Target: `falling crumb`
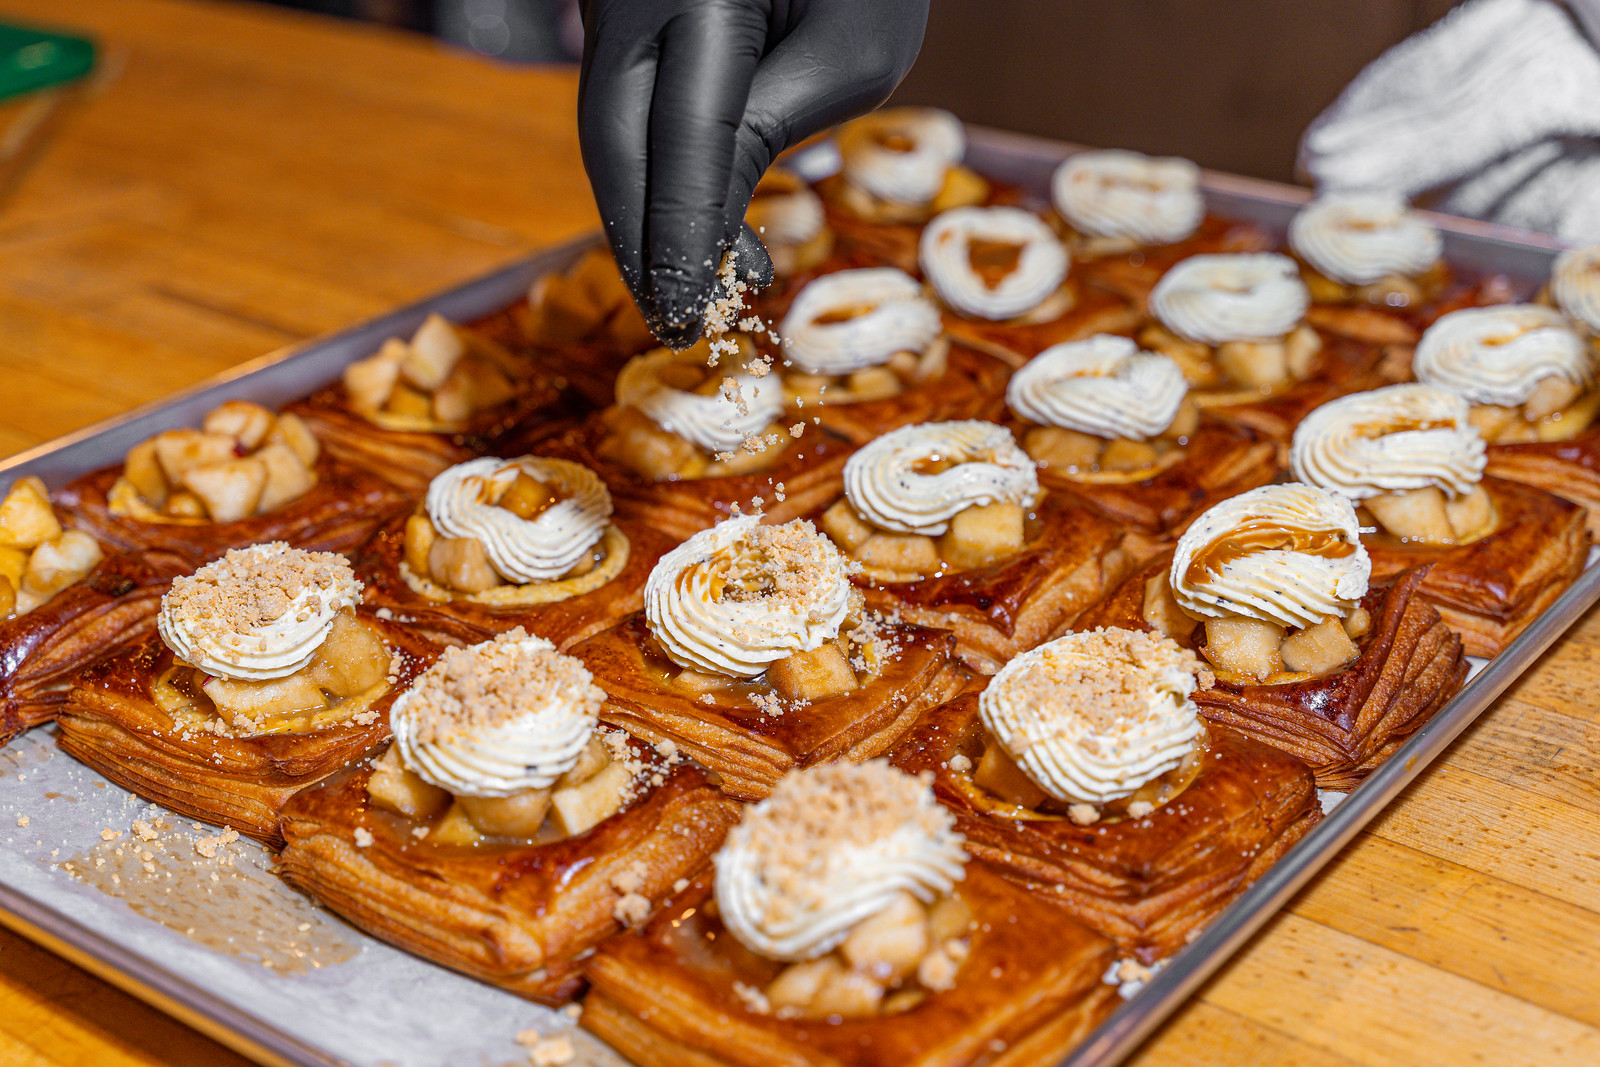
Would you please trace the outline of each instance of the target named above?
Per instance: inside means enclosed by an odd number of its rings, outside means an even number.
[[[805,427],[804,422],[797,422],[789,427],[790,436],[795,439],[800,439],[804,433]]]
[[[1072,822],[1081,826],[1090,825],[1099,820],[1100,814],[1097,808],[1091,804],[1073,804],[1068,809],[1068,815]]]
[[[970,758],[963,754],[958,753],[952,756],[949,760],[947,765],[951,771],[958,773],[968,773],[972,768],[972,762]]]
[[[387,607],[379,607],[374,613],[377,618],[387,621],[393,620],[395,616],[392,610]]]
[[[16,820],[16,825],[19,827],[24,828],[28,826],[30,821],[29,817],[26,815],[19,815]]]
[[[355,845],[359,848],[365,848],[371,846],[374,841],[373,835],[364,827],[357,827],[354,832]]]

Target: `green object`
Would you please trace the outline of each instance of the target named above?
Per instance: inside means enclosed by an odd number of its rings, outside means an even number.
[[[9,24],[0,23],[0,99],[70,82],[88,73],[94,65],[95,49],[93,42],[87,39]]]

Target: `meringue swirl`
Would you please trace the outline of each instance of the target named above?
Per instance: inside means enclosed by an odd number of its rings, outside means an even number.
[[[1157,158],[1122,149],[1078,152],[1062,162],[1051,178],[1052,201],[1062,216],[1076,231],[1091,236],[1125,238],[1147,245],[1164,245],[1179,242],[1194,233],[1204,216],[1205,206],[1199,187],[1199,169],[1192,161],[1174,157]]]
[[[1025,209],[1013,207],[964,207],[944,212],[930,221],[920,238],[919,257],[923,271],[942,300],[959,313],[970,317],[998,320],[1014,318],[1034,308],[1060,287],[1070,269],[1067,250],[1044,221]],[[1019,247],[1015,267],[991,285],[973,268],[972,245],[978,241]]]
[[[1182,260],[1165,273],[1152,292],[1148,304],[1153,315],[1167,328],[1187,340],[1215,345],[1233,341],[1274,341],[1286,336],[1302,321],[1309,304],[1309,295],[1291,258],[1275,253],[1198,255]]]
[[[296,549],[283,542],[269,542],[236,549],[189,575],[177,578],[163,598],[157,622],[159,636],[178,659],[209,675],[244,681],[259,681],[286,677],[308,666],[330,631],[338,614],[360,603],[361,587],[344,556]]]
[[[979,698],[979,716],[992,737],[1037,786],[1056,799],[1069,803],[1102,804],[1129,796],[1143,785],[1178,767],[1204,731],[1191,696],[1201,664],[1195,655],[1164,636],[1128,630],[1098,629],[1066,635],[1015,657],[995,674]]]
[[[788,358],[808,374],[845,374],[884,363],[897,352],[907,351],[920,354],[942,331],[940,312],[913,277],[894,267],[845,270],[818,277],[800,290],[779,328]],[[835,315],[855,313],[839,321],[820,321]]]
[[[1141,442],[1160,435],[1171,423],[1188,391],[1182,369],[1169,357],[1141,350],[1131,338],[1100,333],[1087,339],[1056,344],[1039,353],[1013,375],[1007,389],[1007,404],[1018,416],[1036,424],[1067,428],[1105,439],[1124,438]]]
[[[842,944],[854,926],[884,909],[905,891],[927,904],[949,893],[964,876],[966,858],[962,837],[953,830],[954,817],[935,800],[931,787],[878,759],[859,764],[840,762],[788,773],[767,798],[749,809],[715,856],[715,896],[724,925],[745,947],[770,959],[790,961],[817,958]]]
[[[1539,305],[1527,304],[1461,309],[1443,315],[1425,331],[1414,352],[1413,371],[1419,381],[1452,389],[1476,404],[1515,406],[1527,401],[1544,378],[1557,377],[1587,388],[1596,383],[1592,354],[1589,347],[1556,310]]]
[[[607,486],[587,467],[570,461],[530,456],[508,460],[484,456],[449,468],[433,479],[426,495],[426,510],[433,525],[444,537],[477,539],[483,546],[492,568],[509,582],[524,584],[554,580],[569,572],[604,534],[613,507]],[[532,519],[524,519],[495,503],[521,473],[557,489],[562,498]]]
[[[1447,389],[1424,384],[1401,384],[1341,397],[1314,410],[1295,430],[1291,451],[1291,470],[1296,480],[1333,490],[1354,501],[1388,493],[1436,486],[1453,497],[1469,494],[1481,479],[1486,463],[1485,441],[1469,422],[1469,407],[1464,397]]]
[[[938,108],[889,108],[856,119],[842,126],[837,134],[842,176],[851,184],[883,201],[910,206],[926,205],[942,190],[948,168],[962,160],[966,147],[964,128],[959,118]]]
[[[558,653],[550,642],[518,630],[467,648],[450,648],[395,701],[390,711],[391,730],[404,766],[428,782],[459,797],[507,797],[527,789],[547,789],[576,765],[594,731],[605,693],[593,684],[591,673],[575,658]]]
[[[1289,245],[1311,266],[1330,279],[1350,285],[1365,285],[1392,275],[1411,278],[1425,272],[1441,257],[1443,237],[1397,196],[1378,193],[1345,193],[1321,195],[1296,214],[1289,226]]]
[[[1550,280],[1551,294],[1560,309],[1592,334],[1600,334],[1600,243],[1588,247],[1568,250],[1560,254],[1555,261]]]
[[[700,363],[700,357],[687,350],[683,353],[660,349],[631,358],[619,373],[614,387],[618,405],[631,406],[653,420],[663,429],[685,439],[710,453],[733,450],[748,437],[760,433],[784,412],[784,399],[777,375],[758,378],[742,368],[727,373],[737,387],[731,398],[725,391],[708,396],[667,386],[659,376],[667,366],[678,363]]]
[[[848,560],[808,522],[799,519],[779,526],[760,526],[756,515],[733,517],[698,533],[660,559],[645,582],[645,613],[650,630],[669,658],[683,667],[733,677],[755,678],[773,663],[797,652],[812,651],[837,637],[852,605]]]
[[[1295,483],[1260,487],[1221,502],[1200,515],[1179,540],[1168,577],[1178,604],[1190,614],[1216,618],[1244,616],[1289,627],[1307,627],[1332,616],[1344,617],[1367,589],[1372,563],[1359,537],[1360,528],[1353,504],[1343,496],[1323,488]]]
[[[951,518],[970,507],[1005,502],[1031,507],[1040,496],[1036,465],[1005,428],[979,419],[909,425],[884,435],[855,452],[844,465],[845,496],[864,520],[884,530],[936,537],[947,530]],[[931,465],[944,467],[928,474],[918,469]]]

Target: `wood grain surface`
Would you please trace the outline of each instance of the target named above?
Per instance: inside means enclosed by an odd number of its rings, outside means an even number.
[[[252,5],[156,0],[0,0],[0,17],[62,25],[100,38],[103,72],[0,212],[0,453],[9,453],[149,400],[266,350],[329,331],[473,276],[525,252],[596,225],[573,134],[576,77],[569,71],[503,68],[410,36]],[[1137,1055],[1139,1067],[1197,1064],[1600,1064],[1600,614],[1591,614]],[[27,942],[0,931],[0,1063],[39,1065],[226,1064],[243,1062],[218,1045]]]

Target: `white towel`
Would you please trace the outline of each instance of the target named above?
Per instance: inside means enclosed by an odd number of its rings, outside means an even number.
[[[1413,198],[1427,192],[1438,209],[1547,232],[1577,244],[1600,242],[1600,12],[1600,0],[1469,0],[1430,28],[1395,46],[1366,68],[1307,130],[1300,147],[1300,166],[1322,189],[1382,189]]]

